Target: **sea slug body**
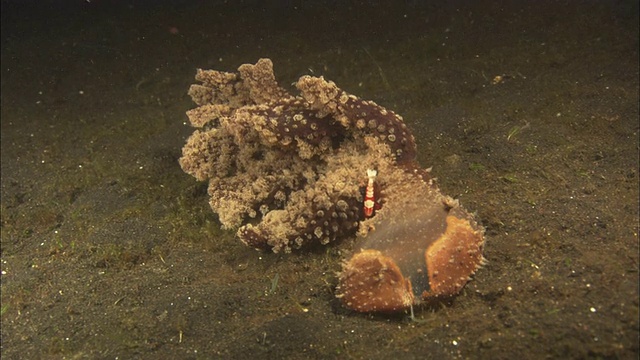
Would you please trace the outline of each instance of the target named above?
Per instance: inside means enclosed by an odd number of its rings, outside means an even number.
[[[345,306],[356,311],[397,312],[429,299],[453,295],[458,292],[483,262],[482,252],[484,243],[483,229],[456,201],[440,193],[429,173],[417,164],[415,139],[400,116],[371,101],[362,100],[321,77],[303,76],[295,83],[300,95],[293,95],[277,85],[270,59],[260,59],[255,65],[244,64],[234,73],[199,69],[195,77],[199,83],[191,86],[189,94],[198,107],[187,112],[190,123],[196,129],[183,148],[180,163],[183,170],[201,181],[207,180],[211,207],[218,215],[223,228],[234,229],[242,242],[257,249],[288,252],[308,246],[323,245],[357,236],[355,254],[345,261],[336,292]],[[361,188],[363,174],[367,174],[365,190]]]

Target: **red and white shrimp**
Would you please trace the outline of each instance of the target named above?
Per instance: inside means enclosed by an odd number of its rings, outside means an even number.
[[[372,216],[377,207],[375,196],[375,179],[377,175],[377,171],[372,169],[368,169],[367,172],[368,182],[366,187],[363,206],[364,216],[366,219]]]

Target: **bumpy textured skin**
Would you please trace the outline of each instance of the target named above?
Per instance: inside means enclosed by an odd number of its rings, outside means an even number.
[[[191,125],[197,128],[184,147],[180,163],[184,171],[209,184],[210,205],[218,215],[224,228],[235,229],[240,240],[257,249],[287,252],[314,243],[325,244],[357,234],[361,238],[358,252],[344,264],[337,291],[345,306],[357,311],[398,311],[430,298],[455,294],[482,263],[483,230],[455,200],[440,194],[428,172],[417,165],[415,140],[400,116],[370,101],[359,99],[321,77],[303,76],[295,83],[300,95],[292,95],[278,85],[269,59],[260,59],[255,65],[247,64],[240,66],[237,73],[198,69],[196,79],[199,83],[191,86],[189,94],[198,107],[187,112]],[[367,169],[377,169],[376,186],[380,208],[372,218],[363,220],[363,192]]]
[[[324,244],[355,234],[362,215],[362,196],[360,189],[368,167],[375,167],[382,163],[407,162],[413,160],[416,152],[414,139],[399,116],[372,102],[359,99],[320,77],[303,76],[296,84],[302,93],[298,96],[291,95],[277,85],[270,59],[261,59],[254,65],[243,64],[235,74],[209,70],[198,70],[196,78],[200,83],[191,86],[189,93],[198,107],[187,112],[191,125],[197,128],[184,147],[180,164],[185,171],[198,179],[209,181],[210,203],[225,228],[236,228],[238,236],[245,243],[256,248],[288,251],[315,242]]]

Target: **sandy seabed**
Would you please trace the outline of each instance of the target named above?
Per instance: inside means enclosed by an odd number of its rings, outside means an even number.
[[[639,127],[638,4],[632,1],[576,3],[550,2],[513,3],[493,2],[352,2],[346,3],[265,1],[225,2],[69,2],[2,1],[1,156],[1,358],[279,358],[283,359],[566,358],[635,359],[639,356],[638,239],[638,134]],[[485,256],[488,262],[458,296],[447,301],[416,308],[413,321],[406,312],[395,315],[358,314],[343,308],[334,295],[341,261],[354,250],[354,238],[289,254],[258,253],[224,230],[207,203],[206,185],[183,173],[177,161],[186,138],[191,132],[185,112],[193,107],[187,91],[197,68],[230,71],[264,57],[272,58],[278,82],[285,87],[305,74],[329,78],[347,91],[401,114],[416,138],[420,165],[432,168],[442,192],[460,200],[486,227]]]

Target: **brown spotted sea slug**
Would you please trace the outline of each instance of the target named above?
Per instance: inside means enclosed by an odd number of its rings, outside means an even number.
[[[403,310],[422,301],[457,294],[482,263],[483,230],[457,201],[440,193],[427,171],[417,166],[415,140],[400,116],[372,102],[359,99],[320,77],[302,76],[296,84],[301,95],[291,95],[276,83],[271,60],[261,59],[254,65],[241,65],[237,74],[199,69],[196,78],[200,83],[191,86],[189,93],[198,107],[187,112],[191,124],[197,129],[184,146],[180,164],[185,171],[198,179],[209,181],[210,206],[217,213],[224,228],[235,229],[240,240],[257,249],[288,252],[311,244],[324,244],[358,235],[357,252],[344,263],[337,290],[338,296],[346,307],[358,311],[390,312]],[[372,185],[375,177],[376,200],[372,189],[365,194],[368,173]]]

